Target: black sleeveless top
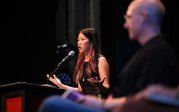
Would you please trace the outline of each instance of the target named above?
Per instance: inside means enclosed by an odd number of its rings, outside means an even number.
[[[82,93],[92,95],[98,96],[96,97],[100,98],[104,98],[108,95],[99,89],[101,88],[92,85],[87,79],[92,78],[96,79],[95,78],[95,77],[99,78],[97,79],[100,80],[99,73],[92,73],[92,76],[90,77],[89,78],[86,72],[87,67],[88,63],[89,62],[84,62],[83,71],[82,77],[80,78],[79,82],[80,84],[82,89]]]

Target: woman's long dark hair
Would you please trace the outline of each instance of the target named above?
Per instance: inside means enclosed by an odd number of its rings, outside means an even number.
[[[100,53],[100,51],[98,45],[98,38],[99,40],[97,32],[92,28],[83,28],[85,29],[81,29],[78,34],[81,33],[86,36],[89,40],[92,46],[91,45],[92,50],[91,55],[90,53],[91,57],[90,60],[87,66],[86,72],[89,78],[90,76],[91,78],[91,74],[94,73],[98,73],[98,56]],[[77,61],[75,70],[74,75],[74,80],[77,84],[78,82],[81,77],[83,73],[83,67],[85,59],[85,57],[84,53],[79,53],[78,55],[78,59]]]

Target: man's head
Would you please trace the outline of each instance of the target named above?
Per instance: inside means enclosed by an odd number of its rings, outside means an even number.
[[[165,13],[165,9],[161,1],[157,0],[133,0],[128,7],[128,9],[125,16],[125,20],[124,27],[128,30],[129,36],[131,40],[140,40],[138,39],[143,38],[147,35],[146,34],[150,36],[150,34],[156,34],[160,33],[160,29],[161,23],[163,19]]]

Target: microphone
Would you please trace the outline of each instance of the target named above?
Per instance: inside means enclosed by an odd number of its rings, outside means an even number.
[[[71,59],[75,54],[75,52],[73,50],[69,52],[67,56],[62,59],[62,61],[57,65],[59,68],[61,64],[66,61]]]
[[[60,68],[61,64],[62,64],[66,61],[71,59],[75,54],[75,50],[74,52],[73,50],[69,52],[67,56],[63,58],[61,62],[58,64],[56,69],[52,71],[52,73],[48,76],[51,76]]]

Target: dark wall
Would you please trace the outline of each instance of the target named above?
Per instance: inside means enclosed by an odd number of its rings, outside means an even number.
[[[56,48],[56,39],[55,35],[56,31],[56,27],[55,23],[56,19],[56,0],[48,1],[50,0],[10,0],[8,1],[1,1],[1,26],[3,29],[1,33],[2,44],[1,45],[1,62],[2,66],[1,69],[1,73],[0,84],[10,83],[20,81],[32,82],[37,83],[46,83],[46,79],[45,75],[51,72],[54,65],[56,61],[55,46]]]
[[[167,1],[169,0],[162,0],[166,7],[166,15],[163,25],[163,33],[165,34],[166,38],[166,39],[171,45],[173,49],[176,56],[178,69],[179,71],[179,40],[178,36],[179,28],[178,30],[179,22],[179,13],[176,12],[179,10],[178,4],[179,5],[179,3],[176,1],[178,0]]]
[[[125,13],[129,1],[125,0],[115,0],[111,1],[101,1],[101,47],[104,54],[106,56],[110,66],[110,83],[112,88],[117,76],[126,63],[130,58],[137,50],[139,47],[138,43],[129,41],[127,32],[123,27],[124,20],[123,16]]]
[[[110,70],[110,83],[115,78],[116,62],[115,63],[116,55],[116,42],[115,42],[117,38],[117,33],[118,31],[116,21],[117,23],[117,4],[113,1],[114,2],[105,1],[101,0],[101,31],[101,49],[104,56],[106,57],[109,64]]]

